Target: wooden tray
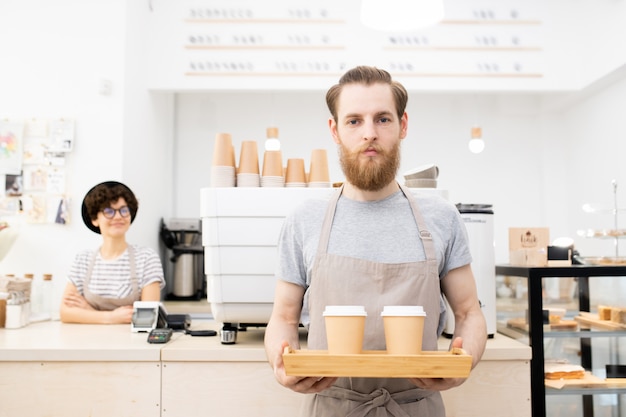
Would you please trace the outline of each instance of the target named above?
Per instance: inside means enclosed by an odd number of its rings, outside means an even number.
[[[593,313],[585,312],[580,312],[578,316],[575,317],[575,320],[582,324],[593,327],[597,328],[601,328],[607,330],[616,330],[614,331],[626,330],[626,325],[618,323],[613,322],[608,320],[600,320],[597,314]]]
[[[578,379],[545,380],[545,386],[548,388],[558,389],[569,388],[622,388],[626,387],[626,378],[610,378],[602,379],[586,371],[584,378]]]
[[[365,351],[361,354],[353,354],[331,355],[327,351],[317,350],[293,350],[286,346],[283,356],[286,375],[299,376],[356,377],[386,377],[409,378],[463,378],[468,377],[471,369],[472,357],[461,349],[454,348],[450,351],[426,351],[419,355],[396,355],[388,354],[384,351]]]

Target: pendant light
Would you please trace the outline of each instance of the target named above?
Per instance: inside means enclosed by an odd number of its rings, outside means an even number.
[[[362,0],[361,9],[361,22],[366,26],[372,29],[382,31],[412,31],[435,25],[443,19],[444,15],[444,9],[443,0]]]
[[[278,138],[278,127],[268,127],[266,130],[266,140],[264,146],[265,151],[279,151],[281,148],[281,144]]]
[[[481,153],[484,149],[485,145],[484,141],[482,137],[482,128],[475,126],[471,128],[471,137],[469,142],[468,147],[471,152],[476,154]]]

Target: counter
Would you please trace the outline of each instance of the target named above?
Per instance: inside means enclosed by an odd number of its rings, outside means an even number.
[[[221,345],[219,337],[196,337],[175,333],[170,342],[163,345],[153,345],[146,342],[146,333],[131,333],[129,325],[77,325],[43,321],[20,329],[0,329],[0,417],[13,417],[19,415],[40,415],[70,417],[155,416],[188,417],[214,415],[225,417],[294,415],[303,397],[276,384],[263,347],[263,329],[252,328],[239,332],[236,345]],[[498,334],[489,341],[483,359],[463,386],[443,393],[448,417],[499,415],[530,417],[530,347]],[[194,320],[194,328],[219,328],[218,323]],[[448,349],[449,339],[440,339],[439,349]]]

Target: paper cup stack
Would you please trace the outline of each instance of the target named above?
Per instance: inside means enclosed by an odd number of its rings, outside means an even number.
[[[308,182],[308,187],[313,188],[327,188],[331,186],[329,173],[327,153],[325,149],[314,149],[311,154],[311,158]]]
[[[235,154],[233,145],[231,135],[227,133],[218,133],[215,138],[213,158],[211,172],[211,187],[234,187],[236,183],[235,168]]]
[[[404,174],[405,182],[405,186],[412,188],[437,188],[437,180],[439,173],[439,168],[433,164],[428,164],[416,168],[409,171]]]
[[[307,186],[305,170],[304,159],[288,159],[286,168],[285,173],[285,187],[297,187],[301,188]]]
[[[240,156],[237,172],[237,187],[259,187],[260,183],[259,162],[257,145],[257,141],[242,141]]]
[[[283,174],[282,153],[279,151],[265,151],[264,154],[263,166],[261,180],[261,187],[285,187],[285,178]]]

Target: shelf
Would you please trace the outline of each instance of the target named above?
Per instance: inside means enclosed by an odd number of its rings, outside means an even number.
[[[543,334],[545,338],[585,338],[608,337],[626,337],[626,330],[591,329],[582,327],[576,330],[544,330]],[[515,339],[528,337],[528,331],[519,326],[512,326],[505,322],[500,321],[497,325],[497,331],[502,334],[506,335]]]
[[[626,393],[626,378],[608,378],[604,379],[587,372],[584,379],[558,380],[545,380],[546,390],[546,395],[589,395]]]
[[[613,394],[626,394],[626,388],[577,388],[559,389],[548,388],[546,391],[546,395],[590,395]]]
[[[609,239],[622,238],[626,238],[626,229],[590,229],[586,230],[582,230],[578,232],[579,236],[590,238],[598,238]]]

